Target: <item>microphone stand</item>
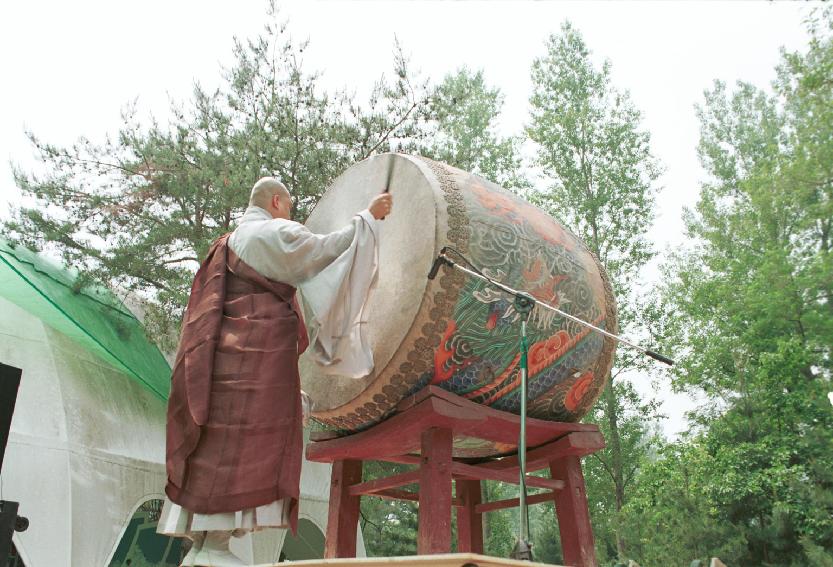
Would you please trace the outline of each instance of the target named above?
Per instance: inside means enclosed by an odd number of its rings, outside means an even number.
[[[519,508],[520,516],[518,542],[509,557],[514,559],[532,561],[532,553],[529,541],[529,522],[526,480],[526,437],[528,370],[528,352],[527,323],[531,312],[537,306],[553,311],[565,318],[590,328],[627,346],[638,350],[650,357],[669,365],[673,365],[674,361],[668,357],[627,341],[620,337],[537,299],[527,293],[516,290],[494,280],[479,272],[462,266],[447,256],[448,247],[444,247],[433,263],[427,278],[434,280],[440,266],[444,264],[485,282],[514,297],[513,305],[521,320],[520,351],[521,393],[520,430],[518,447],[519,475]],[[455,252],[465,259],[462,254]]]
[[[520,292],[515,294],[514,303],[514,308],[521,318],[521,356],[520,361],[521,383],[521,414],[518,453],[520,471],[519,510],[519,536],[514,550],[509,556],[514,559],[532,561],[532,553],[529,541],[529,520],[527,500],[526,473],[526,432],[528,369],[528,353],[527,322],[530,314],[535,305],[535,299],[526,293]]]

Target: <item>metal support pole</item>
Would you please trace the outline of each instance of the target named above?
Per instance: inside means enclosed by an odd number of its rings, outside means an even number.
[[[521,414],[519,447],[520,483],[520,539],[524,541],[529,541],[529,536],[528,515],[526,487],[526,429],[527,401],[528,397],[527,390],[528,367],[527,364],[528,346],[526,332],[527,321],[524,319],[521,324]]]
[[[532,555],[530,543],[526,479],[526,455],[527,451],[526,440],[526,429],[528,390],[528,349],[527,322],[530,314],[535,305],[535,299],[530,295],[518,292],[515,296],[514,306],[521,318],[520,352],[521,392],[520,432],[518,447],[519,471],[519,533],[518,540],[511,556],[515,559],[532,561]]]

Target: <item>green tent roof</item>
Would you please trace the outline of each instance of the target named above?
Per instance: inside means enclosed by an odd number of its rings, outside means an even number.
[[[147,338],[143,326],[110,291],[100,287],[87,286],[78,290],[76,275],[43,257],[21,246],[12,246],[0,238],[0,296],[19,306],[53,328],[72,338],[85,348],[126,373],[162,399],[167,400],[170,386],[170,368],[158,348]]]

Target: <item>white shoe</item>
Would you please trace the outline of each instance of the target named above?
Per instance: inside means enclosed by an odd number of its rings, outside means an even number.
[[[193,567],[197,556],[203,544],[205,537],[205,532],[197,532],[188,537],[192,542],[191,548],[182,561],[179,567]]]
[[[229,548],[229,542],[232,535],[230,531],[208,531],[201,548],[195,557],[193,565],[201,567],[245,567],[249,565],[236,555]]]

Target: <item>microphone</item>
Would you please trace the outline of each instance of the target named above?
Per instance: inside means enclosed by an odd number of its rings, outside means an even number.
[[[444,246],[439,255],[435,259],[429,272],[427,277],[431,280],[435,279],[441,265],[449,263],[445,255],[446,248]]]
[[[645,354],[652,358],[656,360],[664,363],[670,366],[674,366],[674,360],[668,357],[654,351],[649,350],[645,350]]]

